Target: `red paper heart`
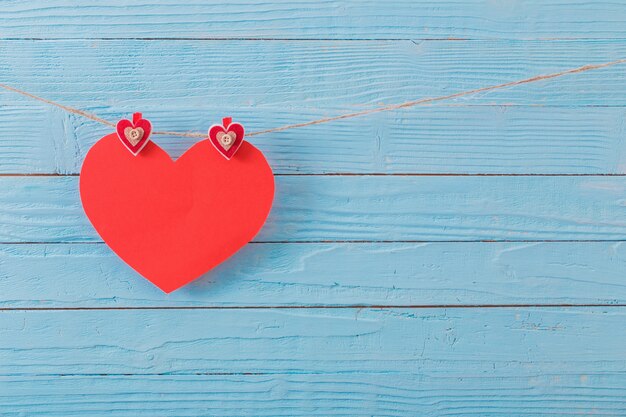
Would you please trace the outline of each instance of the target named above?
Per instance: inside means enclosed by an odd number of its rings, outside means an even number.
[[[135,156],[145,147],[148,142],[151,131],[151,124],[148,120],[141,118],[141,113],[135,113],[133,116],[133,122],[123,119],[118,122],[116,126],[117,135],[127,149]],[[142,137],[137,143],[133,144],[126,136],[126,129],[136,129],[138,128],[142,129]]]
[[[137,158],[121,147],[116,134],[110,134],[99,140],[89,151],[83,164],[80,177],[80,194],[85,212],[98,233],[117,255],[143,276],[168,293],[192,281],[228,258],[253,238],[263,225],[271,208],[274,192],[274,181],[271,169],[262,153],[248,142],[242,143],[236,159],[228,160],[219,155],[208,140],[198,142],[174,162],[165,151],[153,142],[149,142]]]
[[[210,127],[208,132],[209,136],[209,139],[216,149],[227,159],[231,159],[234,154],[236,153],[243,142],[244,134],[244,127],[238,123],[232,123],[232,118],[223,118],[223,125],[214,125]],[[227,148],[223,146],[219,139],[219,134],[227,134],[229,133],[233,133],[237,136],[231,146]]]

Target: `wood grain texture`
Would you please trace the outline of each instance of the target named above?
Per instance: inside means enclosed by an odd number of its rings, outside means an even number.
[[[125,417],[129,416],[170,417],[210,416],[301,417],[314,415],[356,417],[387,416],[394,417],[435,416],[554,416],[573,415],[622,416],[626,407],[622,393],[623,379],[619,374],[597,372],[580,374],[562,370],[544,375],[521,375],[517,377],[498,377],[490,373],[461,376],[451,375],[397,374],[390,375],[366,374],[202,375],[122,376],[0,377],[0,412],[3,416],[40,415],[59,417],[74,415]],[[522,366],[511,364],[516,370]],[[37,395],[32,391],[37,386]]]
[[[121,0],[116,0],[99,3],[87,0],[69,2],[65,0],[4,0],[0,23],[3,38],[32,37],[54,38],[115,37],[229,38],[237,37],[365,39],[380,38],[517,38],[522,39],[553,38],[626,38],[624,23],[626,12],[620,2],[603,1],[585,2],[566,0],[541,1],[533,0],[498,2],[478,0],[460,2],[430,0],[426,1],[398,0],[391,2],[352,0],[347,1],[275,0],[260,3],[252,1],[237,2],[196,0],[129,3]]]
[[[573,375],[617,373],[626,371],[626,353],[621,342],[613,336],[624,327],[626,309],[621,307],[579,309],[513,308],[492,309],[488,314],[479,309],[369,309],[347,310],[322,309],[182,310],[50,311],[5,311],[0,313],[0,374],[4,376],[36,376],[70,374],[139,374],[143,375],[208,373],[317,374],[377,374],[391,377],[396,374],[443,376],[462,378],[477,375],[505,378],[515,378],[542,375]]]
[[[0,308],[106,308],[161,307],[316,306],[392,305],[397,306],[433,305],[572,304],[626,304],[626,244],[621,242],[513,243],[444,243],[423,244],[408,243],[338,244],[251,244],[202,278],[171,294],[163,293],[128,267],[103,244],[66,244],[0,245]]]
[[[386,113],[288,131],[251,137],[247,139],[265,153],[276,174],[370,173],[393,174],[484,174],[626,174],[625,109],[620,107],[554,107],[549,109],[539,106],[429,106]],[[0,173],[77,174],[87,151],[99,139],[110,132],[109,128],[79,117],[71,117],[59,110],[45,105],[24,103],[4,106],[0,112]],[[203,106],[196,108],[172,107],[166,106],[140,106],[156,127],[167,130],[204,131],[208,123],[207,115],[219,115],[220,108]],[[237,113],[249,131],[259,131],[277,126],[326,117],[327,111],[248,108]],[[199,139],[161,136],[152,136],[154,140],[176,159]],[[129,117],[126,113],[103,107],[94,110],[111,120]]]
[[[255,240],[263,242],[340,241],[563,240],[624,240],[626,236],[626,207],[624,200],[626,177],[447,177],[361,176],[276,176],[276,194],[273,208],[266,224]],[[78,193],[78,177],[0,177],[0,243],[31,242],[96,242],[100,240],[83,213]]]
[[[103,107],[113,106],[116,112],[133,113],[144,106],[192,109],[196,106],[210,106],[221,113],[202,113],[205,120],[204,130],[227,112],[241,120],[245,109],[302,110],[304,118],[308,109],[325,112],[329,115],[455,93],[561,71],[626,58],[626,43],[614,40],[545,42],[541,41],[381,41],[361,42],[339,41],[221,41],[65,40],[61,41],[7,41],[0,43],[0,78],[2,82],[49,99],[80,107],[89,107],[97,113]],[[625,106],[626,102],[626,63],[602,69],[565,76],[560,78],[450,100],[447,104],[498,104],[568,106],[597,105]],[[0,104],[13,106],[26,100],[14,94],[2,94]],[[180,131],[186,128],[183,116],[175,128]],[[281,125],[280,120],[269,119],[265,123]]]
[[[202,131],[225,114],[232,114],[253,131],[312,120],[369,107],[446,94],[626,56],[624,44],[616,41],[519,42],[515,41],[467,42],[309,42],[78,41],[17,41],[0,43],[0,53],[7,58],[0,67],[0,80],[62,103],[78,106],[115,121],[140,108],[161,130]],[[624,66],[619,66],[455,100],[434,106],[398,111],[250,138],[266,152],[278,173],[315,173],[336,172],[371,173],[624,173],[624,109],[586,106],[624,105]],[[110,129],[10,93],[0,95],[0,173],[77,173],[88,148]],[[178,138],[154,137],[177,157],[194,141]],[[231,69],[232,60],[253,63]],[[462,107],[468,104],[494,104],[498,107]]]
[[[626,199],[626,176],[585,176],[463,177],[456,174],[625,174],[626,64],[414,108],[249,138],[266,153],[277,174],[277,201],[268,223],[256,241],[210,274],[167,297],[131,271],[101,243],[80,208],[76,177],[29,177],[22,174],[76,174],[88,148],[110,129],[10,93],[0,93],[0,175],[0,191],[0,317],[0,417],[159,416],[517,416],[626,415],[626,355],[622,336],[626,321]],[[482,1],[273,0],[268,2],[164,0],[150,2],[6,0],[0,8],[0,82],[115,120],[141,110],[160,130],[201,131],[230,113],[252,132],[426,97],[435,97],[626,57],[626,9],[621,2],[556,0]],[[162,136],[153,138],[176,158],[195,141]],[[406,176],[402,174],[452,174],[456,176]]]

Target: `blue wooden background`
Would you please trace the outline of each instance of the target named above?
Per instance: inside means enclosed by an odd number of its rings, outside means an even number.
[[[83,214],[78,195],[78,173],[86,151],[110,128],[12,93],[0,92],[0,415],[5,416],[511,416],[626,416],[626,64],[413,108],[249,138],[267,154],[276,174],[277,198],[266,227],[252,244],[200,280],[167,296],[135,274],[101,242]],[[159,130],[200,131],[229,114],[253,131],[427,97],[438,96],[626,57],[626,3],[618,1],[530,0],[487,1],[403,0],[134,1],[5,0],[0,3],[0,82],[115,120],[141,110]],[[195,140],[161,136],[154,139],[176,157]]]

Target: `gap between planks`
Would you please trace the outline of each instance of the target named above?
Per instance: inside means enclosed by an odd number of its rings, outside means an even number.
[[[261,244],[265,245],[270,244],[304,244],[388,244],[426,244],[472,243],[619,243],[626,242],[626,239],[565,239],[561,240],[557,239],[521,239],[517,240],[497,239],[484,239],[482,240],[309,240],[293,241],[289,240],[269,241],[251,241],[247,244]],[[0,245],[101,245],[106,244],[102,241],[24,241],[16,242],[6,241],[4,242],[0,241]]]
[[[402,42],[406,41],[413,42],[462,42],[466,41],[479,42],[507,41],[530,42],[543,42],[576,41],[586,42],[591,41],[624,41],[626,38],[586,37],[549,37],[508,39],[508,38],[487,37],[483,38],[461,37],[433,37],[397,38],[309,38],[287,37],[283,38],[269,37],[52,37],[48,38],[44,37],[0,37],[0,41],[247,41],[256,42],[260,41],[275,42],[387,42]]]
[[[309,372],[287,373],[252,372],[188,372],[184,373],[178,372],[162,372],[158,373],[40,373],[36,374],[26,373],[12,373],[0,374],[0,377],[70,377],[138,377],[169,376],[177,377],[180,376],[267,376],[290,375],[298,374],[299,375],[317,375],[320,373]]]
[[[625,177],[626,173],[592,173],[588,174],[580,173],[377,173],[372,173],[274,173],[274,176],[301,176],[305,177],[328,176],[341,176],[364,177],[372,176],[379,177],[476,177]],[[78,173],[65,174],[57,173],[0,173],[0,177],[80,177]]]
[[[277,310],[347,310],[351,309],[355,310],[408,309],[508,309],[531,308],[551,309],[556,308],[624,308],[626,304],[621,303],[611,304],[595,303],[577,304],[567,303],[565,304],[429,304],[407,305],[398,304],[392,305],[369,305],[365,304],[345,305],[279,305],[265,306],[261,305],[253,306],[136,306],[114,307],[8,307],[0,308],[0,312],[13,311],[109,311],[132,310]]]
[[[382,42],[391,41],[389,42],[403,41],[413,42],[432,41],[498,41],[502,39],[498,38],[459,38],[453,37],[431,38],[296,38],[248,37],[56,37],[52,38],[36,37],[13,37],[1,38],[0,36],[0,41],[250,41],[255,42],[259,41],[278,42]],[[600,41],[619,41],[619,38],[539,38],[535,39],[529,38],[521,41],[557,41],[561,40],[566,41],[585,41],[589,40]]]

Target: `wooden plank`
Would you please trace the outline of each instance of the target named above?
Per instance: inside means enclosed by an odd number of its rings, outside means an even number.
[[[45,415],[49,417],[66,417],[70,415],[105,417],[148,416],[153,417],[228,416],[304,417],[312,415],[358,417],[385,416],[401,417],[458,415],[469,416],[542,416],[585,415],[622,416],[626,407],[623,392],[623,375],[600,372],[582,374],[563,370],[555,373],[513,377],[497,377],[491,372],[486,375],[451,376],[414,374],[348,374],[226,375],[102,376],[0,377],[0,413],[5,416],[22,415]]]
[[[191,116],[204,119],[203,130],[226,112],[239,117],[243,108],[304,111],[303,118],[309,108],[329,115],[430,97],[442,96],[589,65],[626,58],[626,42],[613,40],[548,42],[542,41],[382,41],[360,42],[336,41],[220,41],[66,40],[61,41],[8,41],[0,43],[0,54],[3,58],[0,74],[2,82],[55,101],[99,111],[105,106],[112,106],[119,112],[132,112],[147,106],[192,109],[210,105],[217,113],[197,113],[192,110]],[[626,104],[625,64],[574,74],[555,79],[457,98],[447,104],[495,104],[579,106],[583,105],[622,106]],[[25,102],[12,93],[0,95],[2,106]],[[185,130],[183,111],[177,129]],[[272,118],[265,123],[281,125],[280,121]]]
[[[61,102],[81,107],[114,121],[140,108],[162,130],[203,131],[224,114],[233,114],[252,131],[307,121],[370,107],[465,90],[626,56],[626,45],[616,41],[578,42],[423,42],[418,45],[411,42],[227,42],[67,41],[47,42],[19,41],[0,44],[0,53],[8,58],[0,69],[0,80]],[[267,153],[278,172],[437,173],[624,173],[621,108],[569,108],[586,105],[623,105],[625,95],[621,66],[449,101],[451,105],[501,103],[503,107],[427,107],[381,114],[251,138]],[[0,94],[0,173],[76,173],[87,149],[110,128],[47,107],[13,93]],[[178,138],[154,137],[177,157],[194,141]],[[228,66],[231,58],[255,64],[239,67],[234,77]],[[517,108],[509,104],[564,106],[557,108]],[[220,52],[230,50],[228,58]]]
[[[0,245],[0,308],[185,307],[274,306],[434,305],[573,304],[626,304],[626,283],[623,278],[626,265],[626,244],[619,242],[569,243],[463,243],[285,244],[252,244],[199,280],[171,294],[164,294],[129,268],[103,244],[66,244]]]
[[[0,311],[0,374],[6,376],[35,376],[69,374],[87,375],[102,374],[189,374],[258,373],[375,374],[391,376],[396,374],[444,376],[462,378],[478,375],[507,378],[547,375],[615,374],[626,371],[626,355],[620,335],[625,326],[626,308],[621,307],[553,309],[548,308],[444,309],[282,309],[217,310]]]
[[[353,0],[345,1],[275,0],[263,2],[240,2],[188,0],[180,2],[171,0],[148,3],[142,2],[131,4],[121,0],[111,0],[101,4],[83,0],[70,3],[60,0],[37,0],[23,1],[13,0],[4,5],[0,20],[3,38],[27,37],[59,38],[106,37],[164,37],[183,38],[187,37],[300,38],[366,39],[377,38],[561,38],[625,38],[626,32],[623,23],[626,13],[620,2],[603,1],[579,2],[570,0],[499,2],[471,1],[467,2],[429,0],[425,1],[399,0],[388,2]]]
[[[247,139],[263,151],[277,174],[362,173],[494,174],[626,174],[626,143],[623,139],[624,108],[610,107],[553,107],[548,111],[542,107],[496,106],[429,106],[375,115],[253,137]],[[0,173],[48,173],[77,174],[86,153],[99,138],[110,132],[110,128],[66,114],[50,106],[28,103],[4,106],[0,114]],[[169,130],[203,131],[207,126],[206,114],[219,114],[219,108],[181,108],[141,106],[158,128]],[[259,131],[280,125],[318,119],[328,114],[322,111],[286,110],[246,108],[237,112],[250,131]],[[154,140],[176,158],[196,142],[196,138],[153,136]],[[106,106],[96,111],[111,120],[129,116]]]
[[[626,238],[626,207],[624,200],[626,177],[512,177],[326,176],[277,176],[274,206],[267,222],[255,241],[281,242],[320,241],[414,241],[537,240],[622,240]],[[83,212],[78,193],[78,177],[0,177],[0,243],[32,242],[95,242],[100,241]]]

